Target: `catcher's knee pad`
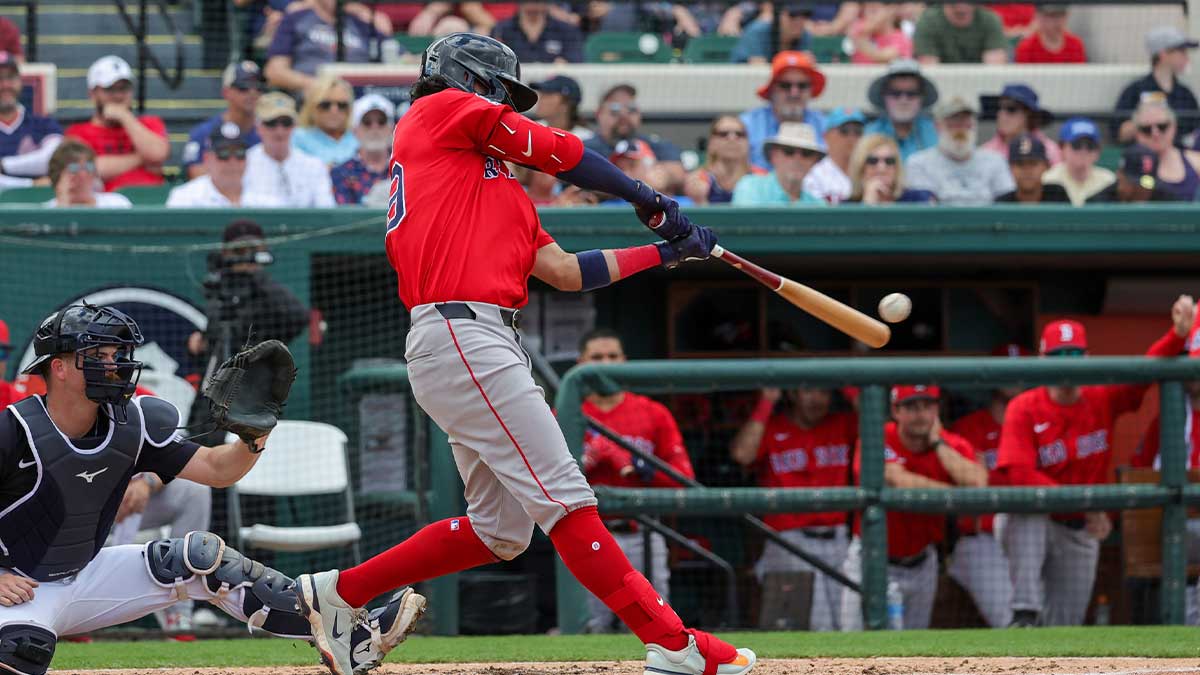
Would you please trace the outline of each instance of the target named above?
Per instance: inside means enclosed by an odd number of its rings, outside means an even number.
[[[624,620],[631,631],[637,632],[654,625],[654,633],[667,634],[676,633],[683,630],[683,622],[674,610],[664,602],[661,596],[641,572],[633,571],[624,575],[622,587],[601,599],[605,605]],[[641,611],[632,613],[625,611],[635,606]]]
[[[57,637],[51,630],[29,624],[12,623],[0,627],[0,670],[7,670],[23,675],[44,675],[47,671],[56,647]]]

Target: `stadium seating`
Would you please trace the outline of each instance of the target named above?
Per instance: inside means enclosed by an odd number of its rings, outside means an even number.
[[[169,185],[162,185],[158,186],[136,186],[124,187],[117,191],[127,197],[134,205],[159,206],[164,205],[173,186]]]
[[[55,197],[54,190],[51,186],[40,187],[16,188],[0,191],[0,203],[25,205],[34,204],[41,204]]]
[[[682,53],[683,60],[688,63],[729,63],[732,52],[739,39],[734,36],[706,35],[689,40]]]
[[[421,54],[424,50],[433,40],[433,36],[428,36],[412,35],[400,33],[395,36],[396,41],[400,43],[408,53]]]
[[[590,63],[669,63],[673,57],[672,50],[659,36],[648,33],[626,32],[614,32],[610,33],[597,33],[589,36],[585,44],[585,60]]]

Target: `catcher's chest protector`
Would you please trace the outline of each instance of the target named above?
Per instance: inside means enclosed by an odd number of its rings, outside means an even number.
[[[40,397],[33,396],[10,406],[25,431],[36,465],[20,470],[37,471],[34,489],[17,500],[0,515],[0,566],[13,568],[39,581],[54,581],[77,573],[94,558],[106,539],[142,444],[142,417],[140,408],[134,403],[127,405],[128,422],[122,425],[110,422],[108,438],[94,450],[78,450],[70,445],[51,420]]]

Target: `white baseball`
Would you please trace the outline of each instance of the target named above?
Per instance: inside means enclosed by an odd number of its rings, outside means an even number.
[[[879,316],[885,321],[889,323],[898,323],[908,318],[912,308],[912,304],[910,298],[904,294],[900,293],[891,293],[881,299],[878,308]]]

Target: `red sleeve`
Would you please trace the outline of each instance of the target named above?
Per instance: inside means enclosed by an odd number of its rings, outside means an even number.
[[[76,138],[98,152],[94,139],[94,132],[91,124],[86,122],[71,124],[65,131],[65,136]]]
[[[1002,476],[1005,483],[1011,485],[1037,485],[1054,486],[1059,484],[1037,468],[1037,451],[1036,438],[1032,430],[1034,423],[1029,410],[1032,399],[1025,397],[1019,397],[1010,403],[1005,414],[997,455],[997,472]]]
[[[1150,383],[1132,383],[1134,384],[1112,385],[1103,387],[1111,413],[1114,418],[1122,414],[1136,409],[1140,406],[1144,396],[1150,387]],[[1169,329],[1166,333],[1152,344],[1146,352],[1147,357],[1174,357],[1179,355],[1184,351],[1185,339],[1178,336],[1173,329]]]
[[[166,138],[167,136],[167,132],[165,124],[161,118],[151,115],[140,116],[139,120],[147,129],[160,136]]]
[[[1131,466],[1141,468],[1152,468],[1160,450],[1160,418],[1156,416],[1147,431],[1131,459]]]
[[[694,478],[695,474],[692,464],[688,455],[675,419],[667,408],[654,401],[653,407],[655,414],[658,436],[655,440],[655,454],[669,465],[688,478]],[[650,484],[655,487],[683,487],[660,471],[655,473]]]
[[[541,227],[540,226],[535,240],[535,249],[539,249],[545,246],[555,242],[554,238]]]

